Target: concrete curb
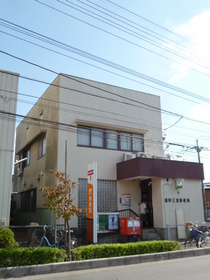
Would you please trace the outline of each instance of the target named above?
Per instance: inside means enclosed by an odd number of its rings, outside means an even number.
[[[79,270],[91,269],[98,268],[114,266],[118,266],[150,262],[166,260],[189,257],[200,256],[210,254],[210,248],[198,248],[194,249],[189,249],[177,251],[149,254],[129,256],[111,258],[107,258],[91,260],[77,261],[58,263],[39,265],[24,266],[16,267],[0,268],[0,279],[14,278],[18,278],[27,276],[47,274],[53,273],[74,271]]]

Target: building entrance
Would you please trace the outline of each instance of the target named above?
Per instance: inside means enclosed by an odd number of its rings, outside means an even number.
[[[146,222],[144,226],[144,227],[153,228],[153,215],[152,198],[152,183],[151,179],[147,179],[149,180],[144,180],[140,181],[141,193],[142,201],[145,201],[147,206],[147,215]]]

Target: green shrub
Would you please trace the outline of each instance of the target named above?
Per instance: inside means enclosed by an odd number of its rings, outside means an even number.
[[[179,242],[175,241],[149,241],[147,242],[141,242],[122,244],[105,244],[95,245],[81,246],[77,248],[73,249],[72,254],[74,260],[78,260],[95,259],[100,258],[115,257],[132,255],[152,253],[165,252],[179,250],[181,249]]]
[[[31,265],[43,264],[61,262],[67,260],[67,254],[65,250],[63,250],[56,248],[3,248],[5,249],[0,249],[0,267],[20,266]]]
[[[15,241],[14,234],[11,229],[7,228],[0,228],[0,248],[15,248],[19,247],[18,243]]]

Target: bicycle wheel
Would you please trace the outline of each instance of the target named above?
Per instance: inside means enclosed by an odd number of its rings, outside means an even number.
[[[46,244],[44,239],[43,242],[41,238],[36,238],[32,240],[29,246],[30,247],[46,247]]]

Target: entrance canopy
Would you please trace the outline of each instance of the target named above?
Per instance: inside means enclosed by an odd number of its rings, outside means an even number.
[[[163,159],[145,158],[138,157],[136,158],[117,163],[117,180],[129,179],[142,178],[142,177],[149,178],[179,178],[186,179],[203,180],[204,178],[203,164],[199,163],[168,160]]]

